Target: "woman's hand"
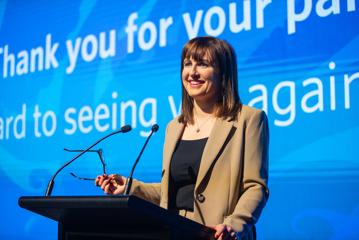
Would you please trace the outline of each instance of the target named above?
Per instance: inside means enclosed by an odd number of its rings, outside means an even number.
[[[212,228],[216,231],[214,235],[215,238],[219,240],[236,240],[236,232],[229,226],[225,224],[219,224],[217,225],[210,228]]]
[[[101,189],[105,192],[103,193],[114,195],[119,194],[123,194],[125,187],[126,178],[125,178],[122,176],[115,174],[107,175],[103,174],[105,175],[99,175],[95,180],[95,185],[101,187]]]

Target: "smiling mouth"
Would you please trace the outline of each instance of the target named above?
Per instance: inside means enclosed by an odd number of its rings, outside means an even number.
[[[205,81],[201,80],[191,80],[187,81],[189,82],[191,86],[197,86],[201,85],[205,83]]]

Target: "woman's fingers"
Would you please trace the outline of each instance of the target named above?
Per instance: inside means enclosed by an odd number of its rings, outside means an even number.
[[[95,181],[95,185],[101,187],[102,190],[107,194],[119,194],[123,193],[124,189],[125,182],[124,178],[120,175],[115,174],[107,175],[103,174],[105,175],[100,175],[96,177]]]
[[[103,174],[105,175],[100,175],[96,177],[95,181],[95,185],[97,186],[101,186],[103,182],[107,177],[107,175]]]
[[[224,224],[219,224],[212,228],[217,231],[216,232],[214,236],[216,239],[221,240],[227,240],[236,239],[236,234],[234,230],[231,227]]]
[[[214,236],[216,239],[220,239],[220,238],[222,234],[225,229],[225,225],[223,224],[218,224],[220,225],[216,225],[214,228],[215,231],[216,229],[216,232]]]
[[[104,189],[103,189],[106,194],[111,194],[112,193],[110,187],[111,189],[111,183],[107,182],[109,183],[105,185]]]
[[[111,182],[111,183],[119,185],[124,185],[125,183],[122,176],[117,174],[111,174],[110,176],[109,174],[109,179],[110,177],[112,181]]]
[[[110,180],[111,179],[108,178],[104,179],[101,185],[100,184],[101,189],[105,191],[106,186],[109,184]]]
[[[103,174],[105,175],[100,175],[96,177],[95,181],[95,185],[101,187],[102,190],[107,194],[121,194],[124,192],[125,184],[125,178],[120,175],[116,174],[107,175]]]

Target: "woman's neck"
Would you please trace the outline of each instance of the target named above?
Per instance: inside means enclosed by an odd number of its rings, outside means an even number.
[[[213,118],[216,114],[216,112],[217,108],[216,105],[214,101],[212,102],[205,101],[201,102],[195,100],[194,103],[193,113],[197,119],[207,118],[212,116]]]
[[[195,100],[194,102],[193,113],[193,123],[189,123],[187,124],[184,132],[183,131],[182,139],[185,140],[189,140],[200,139],[209,137],[210,134],[215,123],[216,115],[217,108],[215,102],[211,103],[207,101],[205,102],[199,102]]]

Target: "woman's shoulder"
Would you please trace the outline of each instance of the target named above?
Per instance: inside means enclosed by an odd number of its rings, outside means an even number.
[[[260,109],[253,107],[243,104],[242,104],[241,108],[239,112],[240,115],[241,113],[248,114],[262,114],[260,113],[265,112],[261,109]]]
[[[238,113],[238,120],[243,119],[241,120],[258,119],[266,119],[267,117],[265,112],[261,109],[259,109],[246,105],[243,104],[241,107],[240,111]]]
[[[167,127],[169,125],[173,125],[180,124],[180,116],[178,116],[174,118],[168,122]]]
[[[173,128],[173,127],[177,127],[181,125],[182,124],[179,119],[179,116],[178,116],[174,118],[168,122],[166,128],[167,130]]]

